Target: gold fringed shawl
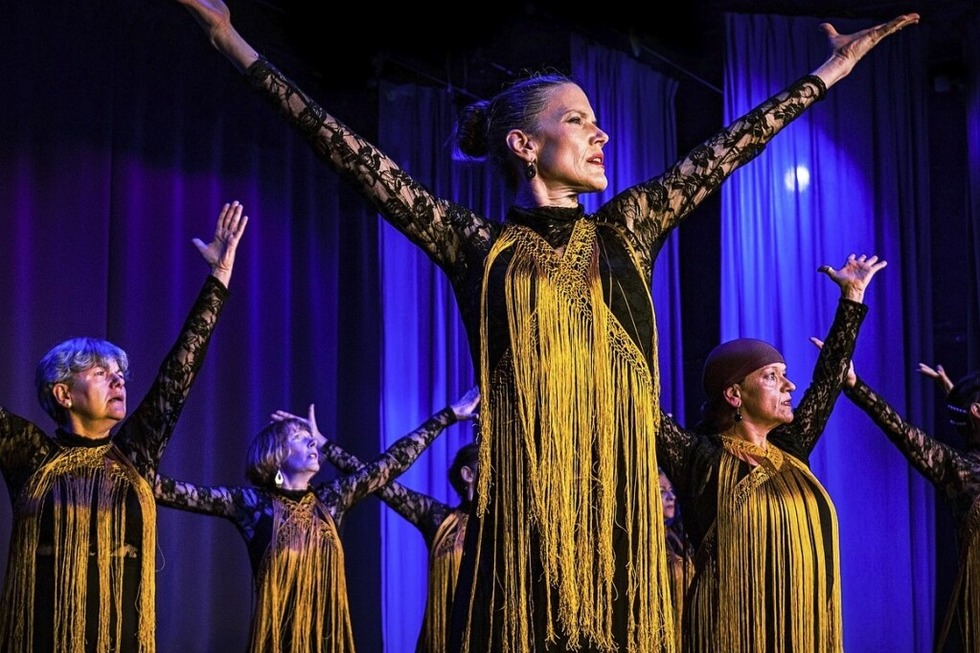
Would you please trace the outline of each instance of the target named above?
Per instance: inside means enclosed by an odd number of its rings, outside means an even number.
[[[493,472],[479,475],[478,515],[492,509],[496,542],[485,542],[481,529],[479,548],[503,545],[504,556],[494,564],[502,605],[499,649],[505,653],[527,653],[543,632],[549,642],[562,635],[572,649],[585,644],[607,651],[638,653],[673,650],[673,628],[655,445],[659,421],[659,379],[603,300],[595,223],[589,220],[578,220],[563,254],[556,253],[533,229],[509,224],[491,249],[485,267],[481,306],[481,430],[480,468]],[[510,350],[496,370],[488,370],[487,277],[498,255],[511,248],[514,254],[505,272],[504,292],[509,328]],[[542,581],[555,591],[546,593],[544,605],[533,605],[533,584]],[[625,612],[628,632],[614,633],[614,605]],[[626,542],[614,552],[614,532],[621,528]],[[615,569],[626,569],[624,586],[614,586]],[[488,489],[494,484],[494,505],[488,505]],[[656,335],[650,344],[656,361]]]
[[[953,623],[957,623],[962,632],[962,645],[964,651],[973,652],[980,650],[980,585],[980,500],[974,500],[968,513],[960,540],[960,559],[953,590],[950,597],[942,629],[937,639],[936,652],[942,651]]]
[[[10,547],[10,562],[0,613],[0,633],[7,651],[32,651],[35,627],[50,630],[55,651],[86,651],[86,621],[90,601],[98,601],[99,615],[117,614],[117,619],[103,618],[99,620],[95,650],[104,653],[118,650],[123,636],[124,565],[129,551],[125,543],[126,497],[130,489],[135,493],[142,515],[139,592],[137,597],[139,650],[144,653],[155,652],[155,588],[156,512],[151,488],[129,461],[111,443],[102,446],[64,448],[35,472],[26,485],[15,507],[16,523]],[[34,618],[37,555],[51,555],[55,574],[53,623],[37,623]],[[38,554],[41,507],[51,510],[53,522],[53,544],[50,551]],[[89,596],[88,574],[93,567],[98,569],[98,597]]]
[[[667,546],[667,564],[670,577],[671,598],[673,606],[674,632],[677,652],[682,650],[682,630],[684,601],[686,592],[694,575],[694,562],[689,548],[679,535],[671,531],[669,526],[666,530]]]
[[[452,596],[455,588],[462,552],[468,515],[460,510],[452,510],[440,525],[435,535],[429,559],[428,593],[423,628],[424,651],[428,653],[444,653],[448,648],[447,636]]]
[[[796,653],[803,651],[833,653],[842,651],[841,605],[837,516],[832,501],[817,479],[803,463],[770,444],[764,449],[737,438],[722,437],[725,452],[721,456],[718,479],[718,512],[713,534],[714,557],[705,569],[700,567],[693,605],[693,651]],[[761,463],[740,479],[740,455],[753,457]]]
[[[354,653],[354,645],[349,613],[343,550],[333,519],[320,505],[314,493],[309,493],[296,501],[273,494],[273,523],[272,538],[256,579],[256,606],[253,618],[250,650],[255,653]]]

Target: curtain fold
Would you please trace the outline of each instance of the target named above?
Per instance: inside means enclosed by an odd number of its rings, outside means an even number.
[[[918,164],[928,157],[922,35],[912,30],[880,46],[819,102],[775,139],[758,159],[737,173],[722,189],[721,338],[758,337],[775,344],[788,360],[788,373],[799,388],[793,401],[800,401],[818,353],[807,337],[826,335],[839,297],[838,286],[815,271],[824,263],[839,267],[850,253],[876,254],[890,263],[873,281],[864,299],[870,308],[855,353],[856,370],[913,422],[931,424],[932,391],[914,372],[917,362],[931,358],[932,338],[928,317],[931,306],[931,282],[921,271],[929,262],[929,169]],[[842,396],[812,458],[813,469],[835,500],[840,521],[845,643],[846,650],[927,651],[932,641],[935,593],[933,491],[871,422]],[[829,47],[816,19],[727,14],[724,119],[730,121],[825,60]],[[838,32],[849,33],[870,25],[854,21],[833,20]]]
[[[129,353],[132,377],[127,384],[131,411],[146,392],[209,271],[190,239],[211,240],[222,203],[238,199],[251,217],[238,252],[228,300],[202,368],[162,460],[162,472],[200,483],[243,485],[247,444],[277,408],[302,414],[315,402],[320,429],[360,455],[376,456],[379,340],[375,217],[246,86],[231,66],[212,49],[187,14],[150,3],[131,15],[119,2],[7,4],[0,26],[0,47],[5,95],[0,107],[0,300],[6,315],[0,322],[0,405],[34,421],[51,434],[55,425],[39,408],[33,389],[34,365],[52,345],[72,336],[87,335],[109,339]],[[157,636],[159,651],[245,650],[253,589],[247,551],[235,528],[223,520],[162,508],[158,513]],[[378,506],[352,510],[344,525],[352,608],[359,613],[355,626],[363,650],[382,650],[376,624],[378,585]],[[0,543],[5,556],[12,521],[5,485],[0,496]],[[147,27],[158,28],[147,48]]]

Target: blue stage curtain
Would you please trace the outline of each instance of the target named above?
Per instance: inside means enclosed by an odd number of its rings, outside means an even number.
[[[931,359],[930,284],[926,273],[930,259],[928,172],[924,88],[924,34],[911,30],[881,45],[817,104],[771,143],[766,152],[722,187],[721,340],[754,336],[772,342],[787,357],[789,377],[799,386],[793,401],[798,402],[809,381],[817,352],[807,337],[826,335],[839,297],[838,287],[815,270],[824,263],[839,267],[850,253],[877,254],[890,263],[873,281],[864,300],[871,307],[855,352],[856,371],[914,422],[931,424],[933,389],[914,372],[917,362]],[[812,458],[813,469],[834,498],[840,520],[845,649],[856,651],[930,651],[935,617],[934,492],[863,413],[842,396]],[[823,62],[830,50],[816,19],[730,14],[726,16],[725,120],[731,120]],[[870,24],[841,20],[832,22],[842,34]]]

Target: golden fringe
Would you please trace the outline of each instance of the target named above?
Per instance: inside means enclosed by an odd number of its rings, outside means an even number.
[[[604,651],[673,651],[673,628],[661,501],[659,492],[655,443],[659,422],[659,379],[606,306],[599,277],[595,223],[579,220],[561,258],[537,234],[525,227],[508,227],[494,245],[486,262],[482,298],[481,342],[487,343],[487,273],[501,252],[514,247],[514,256],[506,272],[505,290],[511,350],[496,371],[488,369],[487,347],[481,347],[482,431],[479,465],[493,474],[479,474],[477,512],[487,513],[490,482],[496,484],[494,515],[496,545],[506,543],[509,558],[495,566],[502,605],[502,652],[524,653],[533,649],[532,614],[544,615],[546,640],[555,641],[559,630],[573,649],[586,642]],[[627,641],[614,642],[612,606],[625,590],[629,608]],[[546,606],[533,606],[532,587],[539,569],[547,586],[555,590],[558,606],[551,605],[552,592],[545,593]],[[612,542],[617,520],[626,533],[625,560],[616,561]],[[627,568],[628,587],[614,587],[616,565]],[[655,335],[651,345],[657,360]]]
[[[432,653],[444,653],[448,647],[447,635],[449,624],[451,603],[450,599],[453,595],[458,574],[468,515],[454,509],[444,520],[437,530],[430,553],[428,593],[423,629],[424,633],[425,651]]]
[[[315,494],[309,493],[297,502],[273,494],[273,536],[256,578],[256,609],[253,617],[250,650],[254,653],[270,651],[296,653],[351,653],[355,650],[350,620],[343,551],[333,518],[320,506]]]
[[[668,528],[666,535],[668,540],[675,542],[673,546],[667,545],[667,563],[670,579],[673,610],[675,644],[677,651],[682,651],[682,633],[684,598],[695,572],[694,562],[690,551],[676,534],[670,533]]]
[[[961,631],[963,650],[973,652],[980,650],[980,593],[980,500],[975,500],[968,513],[960,540],[960,558],[954,587],[951,593],[944,621],[938,637],[935,649],[937,653],[943,650],[949,632],[954,622],[958,624]]]
[[[52,630],[55,651],[86,650],[86,626],[91,552],[94,545],[99,573],[99,613],[121,615],[123,611],[123,585],[125,560],[126,495],[132,488],[141,508],[143,527],[139,554],[141,563],[138,602],[138,635],[140,652],[155,652],[155,593],[156,509],[151,488],[129,461],[111,443],[97,447],[74,447],[64,449],[33,474],[18,500],[15,512],[18,516],[10,551],[12,577],[8,579],[0,613],[0,629],[8,651],[32,651],[35,626]],[[39,544],[40,515],[46,499],[53,515],[53,561],[56,578],[53,623],[35,624],[36,557]],[[99,619],[95,650],[104,653],[117,650],[122,637],[122,619],[117,617],[114,631],[110,632],[110,618]],[[96,500],[95,533],[92,529],[92,498]]]
[[[722,456],[719,472],[718,509],[714,555],[702,570],[692,598],[694,642],[690,650],[742,653],[764,650],[774,653],[794,653],[798,651],[842,652],[839,538],[836,514],[831,498],[806,466],[769,443],[766,450],[736,438],[722,437],[727,454]],[[739,451],[761,461],[746,477],[739,479]],[[831,518],[827,525],[820,522],[820,507],[825,507]],[[830,551],[824,550],[825,528],[833,545]]]

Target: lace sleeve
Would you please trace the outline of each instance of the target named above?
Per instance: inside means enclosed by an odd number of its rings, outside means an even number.
[[[868,311],[867,305],[840,298],[835,318],[818,356],[810,383],[794,413],[793,422],[789,425],[775,429],[771,437],[778,445],[806,462],[825,428],[837,399],[840,395],[854,349],[859,329]]]
[[[664,473],[673,481],[678,480],[687,476],[684,469],[694,443],[691,435],[678,425],[671,415],[661,410],[661,425],[657,437],[656,445],[658,464],[664,469]]]
[[[859,378],[854,388],[845,389],[846,396],[857,406],[864,411],[897,447],[913,467],[949,499],[955,499],[964,494],[972,498],[980,496],[980,459],[976,456],[966,456],[949,446],[931,437],[918,428],[907,423],[886,401]]]
[[[33,471],[38,468],[53,446],[52,440],[35,424],[0,407],[0,466],[12,500],[16,500],[17,495]]]
[[[260,497],[254,488],[198,485],[189,482],[177,480],[161,474],[155,474],[152,483],[155,498],[158,505],[201,514],[225,518],[233,522],[246,534],[254,533],[254,525],[258,520],[262,512]]]
[[[448,426],[456,422],[455,412],[448,406],[431,417],[417,429],[399,439],[382,455],[361,467],[355,472],[339,478],[323,486],[318,492],[321,501],[327,506],[338,526],[345,511],[369,493],[374,492],[405,471],[440,433]]]
[[[385,154],[331,115],[278,70],[271,62],[261,57],[246,70],[246,80],[310,145],[317,156],[350,183],[369,201],[386,220],[418,246],[443,269],[450,270],[467,264],[466,244],[482,252],[489,250],[491,234],[490,223],[459,204],[437,198],[415,181]]]
[[[731,173],[760,154],[772,138],[813,104],[824,97],[827,88],[819,78],[811,75],[803,78],[768,99],[695,148],[660,176],[634,186],[620,193],[598,211],[601,219],[622,223],[633,236],[647,274],[652,272],[654,256],[671,230],[707,197],[714,192]]]
[[[172,434],[192,385],[202,365],[217,321],[228,295],[228,289],[219,281],[209,274],[184,324],[178,339],[161,364],[157,377],[144,398],[118,431],[114,440],[144,477],[151,482],[164,449]]]
[[[391,481],[374,493],[391,508],[421,531],[427,543],[431,543],[439,526],[452,508],[428,495],[410,489],[395,481]],[[362,461],[335,443],[328,441],[323,450],[327,459],[341,471],[350,474],[358,471],[363,465]]]

